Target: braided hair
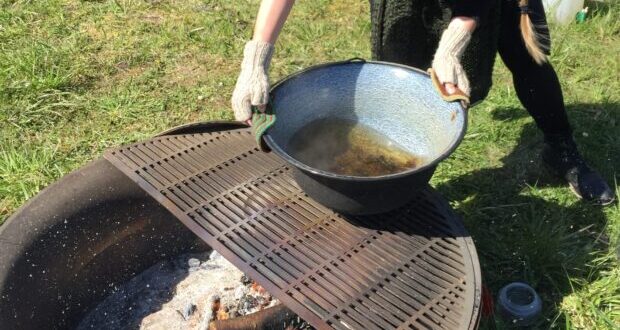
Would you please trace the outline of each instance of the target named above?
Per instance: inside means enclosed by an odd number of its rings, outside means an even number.
[[[547,61],[547,58],[542,45],[539,39],[539,37],[529,16],[529,0],[519,0],[518,6],[519,6],[521,14],[520,15],[520,28],[522,37],[528,52],[537,64],[541,65]]]

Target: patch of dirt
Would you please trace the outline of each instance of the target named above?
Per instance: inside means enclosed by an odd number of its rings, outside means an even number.
[[[163,81],[170,85],[185,87],[197,86],[202,83],[208,82],[211,84],[216,84],[221,85],[217,78],[236,76],[239,71],[238,65],[232,60],[228,60],[218,56],[209,54],[187,54],[177,58],[176,65],[167,70],[166,77]]]
[[[147,13],[143,15],[140,18],[144,21],[158,25],[162,23],[164,19],[164,17],[162,14],[158,13]]]
[[[96,85],[99,88],[112,86],[117,85],[125,81],[135,79],[139,77],[146,72],[149,67],[145,65],[130,67],[126,62],[120,62],[115,65],[117,71],[115,74],[107,76],[107,75],[102,76],[97,82]]]
[[[365,1],[353,1],[355,2],[347,1],[334,1],[329,4],[325,12],[334,13],[340,13],[344,16],[349,16],[345,13],[357,12],[361,14],[365,13],[369,13],[369,8],[370,10],[369,4]]]
[[[167,73],[167,79],[164,79],[165,83],[171,85],[186,87],[196,86],[199,82],[203,82],[207,79],[207,75],[204,66],[196,62],[191,61],[187,63],[180,62]]]
[[[501,149],[495,146],[490,146],[486,148],[485,153],[490,164],[494,167],[501,167],[502,165],[502,160],[505,155],[504,154]]]

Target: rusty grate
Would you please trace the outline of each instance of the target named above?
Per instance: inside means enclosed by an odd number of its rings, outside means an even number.
[[[419,192],[409,205],[400,210],[378,216],[362,217],[341,216],[313,201],[303,193],[292,179],[290,168],[275,155],[257,151],[249,129],[238,128],[219,131],[163,136],[107,152],[105,157],[155,198],[196,234],[236,266],[248,274],[291,309],[315,327],[322,329],[456,329],[476,327],[480,303],[480,272],[476,253],[472,242],[443,199],[430,188]]]

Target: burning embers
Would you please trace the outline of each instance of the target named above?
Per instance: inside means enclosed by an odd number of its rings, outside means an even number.
[[[77,329],[126,329],[130,328],[151,329],[243,329],[245,323],[260,324],[267,328],[271,323],[281,328],[309,328],[300,319],[267,292],[218,254],[214,252],[195,255],[182,255],[171,261],[163,261],[153,266],[122,285],[111,284],[113,292],[83,319]]]

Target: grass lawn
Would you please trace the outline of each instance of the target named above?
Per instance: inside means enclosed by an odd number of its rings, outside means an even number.
[[[259,1],[193,0],[111,0],[89,1],[65,0],[30,1],[0,1],[0,223],[29,198],[45,186],[100,155],[106,148],[148,137],[173,126],[196,121],[233,118],[228,102],[237,76],[244,43],[249,37]],[[537,325],[541,328],[619,329],[620,325],[620,208],[617,203],[604,209],[581,202],[561,183],[543,170],[538,156],[542,136],[517,100],[508,72],[498,59],[494,79],[494,87],[487,100],[470,110],[470,128],[460,148],[446,161],[441,164],[432,183],[461,214],[477,245],[486,284],[494,293],[510,281],[519,280],[530,282],[544,298],[544,316]],[[591,4],[591,18],[583,24],[552,28],[553,48],[551,59],[561,78],[569,114],[581,150],[617,191],[620,165],[620,4],[615,0]],[[315,0],[298,2],[279,41],[270,74],[273,80],[315,63],[370,55],[368,0]]]

